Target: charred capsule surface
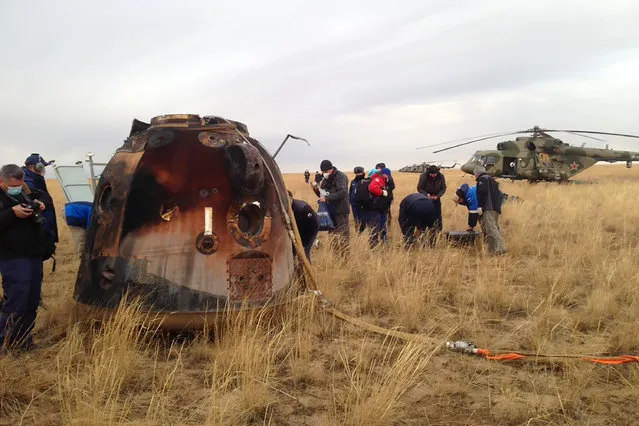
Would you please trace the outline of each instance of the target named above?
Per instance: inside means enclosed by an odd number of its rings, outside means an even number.
[[[164,115],[152,119],[149,124],[135,120],[129,137],[108,163],[96,188],[93,212],[75,288],[75,299],[82,304],[104,308],[116,308],[124,295],[141,296],[145,309],[187,319],[191,316],[237,309],[242,306],[260,307],[274,303],[295,279],[293,252],[283,209],[287,202],[285,186],[276,163],[259,142],[251,138],[245,124],[216,117],[201,117],[197,115]]]

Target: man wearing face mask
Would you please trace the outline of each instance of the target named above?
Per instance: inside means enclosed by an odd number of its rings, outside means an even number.
[[[48,191],[45,179],[46,167],[54,162],[46,162],[38,153],[32,153],[25,161],[25,166],[23,169],[25,175],[24,180],[27,186],[32,190],[40,191],[40,199],[45,205],[46,209],[42,212],[42,216],[46,219],[46,226],[53,235],[55,243],[59,243],[58,234],[57,219],[53,200]]]
[[[334,233],[338,238],[339,249],[348,249],[350,235],[349,220],[349,212],[350,214],[348,179],[344,173],[336,169],[329,160],[323,160],[320,165],[320,169],[323,175],[323,179],[319,185],[313,187],[314,192],[320,197],[320,201],[326,202],[329,214],[335,226],[335,228],[329,233]]]
[[[39,199],[41,192],[34,190],[27,194],[23,171],[18,165],[6,165],[0,168],[0,274],[2,278],[4,301],[0,315],[0,348],[13,347],[18,349],[27,350],[33,347],[31,333],[35,323],[37,309],[40,301],[43,272],[43,260],[47,255],[51,241],[46,239],[41,222],[42,218],[38,212],[46,211],[46,207]]]

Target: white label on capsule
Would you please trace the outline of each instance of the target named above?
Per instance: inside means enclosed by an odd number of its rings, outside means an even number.
[[[204,236],[208,236],[212,235],[213,231],[213,208],[211,207],[205,207],[205,217]]]

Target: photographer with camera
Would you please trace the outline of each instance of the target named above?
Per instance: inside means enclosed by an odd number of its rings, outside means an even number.
[[[33,345],[31,333],[35,323],[38,305],[40,300],[43,275],[43,261],[52,256],[55,247],[52,234],[46,229],[46,221],[40,213],[45,210],[45,205],[39,199],[39,191],[29,190],[24,181],[24,172],[19,166],[12,164],[0,167],[0,272],[2,282],[4,301],[0,315],[0,347],[15,347],[22,350],[29,350]]]

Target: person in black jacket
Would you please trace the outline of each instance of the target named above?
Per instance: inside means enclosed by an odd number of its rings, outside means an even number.
[[[304,173],[305,183],[307,183],[308,185],[310,177],[310,172],[307,170],[306,169]]]
[[[477,184],[477,189],[478,213],[480,216],[480,224],[488,245],[488,251],[492,254],[500,255],[506,252],[505,245],[500,232],[499,220],[503,199],[503,195],[496,180],[486,172],[484,166],[476,165],[473,171]]]
[[[31,333],[35,323],[37,311],[40,302],[43,273],[43,257],[45,250],[42,228],[38,219],[46,207],[38,198],[40,193],[34,189],[27,195],[23,169],[13,164],[0,167],[0,273],[2,281],[4,300],[0,314],[0,347],[14,347],[27,350],[33,346]],[[37,206],[37,212],[29,206]]]
[[[441,205],[441,197],[446,193],[446,181],[444,176],[440,171],[438,167],[434,165],[430,165],[426,171],[420,175],[420,178],[417,187],[417,191],[430,199],[433,203],[437,213],[436,229],[440,232],[443,228],[442,214]]]
[[[436,226],[437,212],[434,203],[430,198],[420,193],[414,193],[407,196],[400,202],[399,215],[399,223],[403,236],[404,244],[405,248],[410,248],[416,243],[415,231],[419,230],[421,234],[427,233]]]
[[[384,163],[379,163],[378,166],[383,166],[381,170],[388,178],[386,182],[386,188],[388,192],[388,208],[384,213],[382,217],[382,233],[381,235],[383,243],[387,241],[388,225],[392,220],[391,211],[392,204],[394,200],[394,190],[396,187],[394,180],[391,173],[390,169],[386,167]]]
[[[314,192],[320,197],[320,201],[326,203],[329,214],[335,226],[333,230],[328,232],[336,235],[338,244],[338,249],[347,249],[349,245],[350,234],[349,217],[350,210],[349,205],[349,198],[348,177],[342,172],[336,169],[329,160],[323,160],[320,165],[320,169],[323,175],[323,179],[319,185],[313,187]]]
[[[319,229],[319,225],[316,213],[309,204],[302,200],[296,199],[293,198],[293,194],[289,191],[288,193],[292,203],[292,209],[305,252],[307,259],[311,262],[311,255],[310,253],[317,236]]]
[[[25,166],[23,169],[25,176],[24,178],[25,182],[30,189],[39,191],[41,200],[45,205],[46,209],[42,214],[46,221],[46,225],[54,237],[54,242],[59,243],[57,221],[53,200],[49,193],[44,176],[46,167],[54,163],[45,161],[40,154],[32,153],[25,161]]]
[[[354,167],[354,172],[355,178],[349,183],[349,203],[350,203],[356,229],[359,228],[361,221],[361,208],[355,199],[355,195],[356,189],[358,185],[365,177],[365,171],[363,167],[359,166]]]

